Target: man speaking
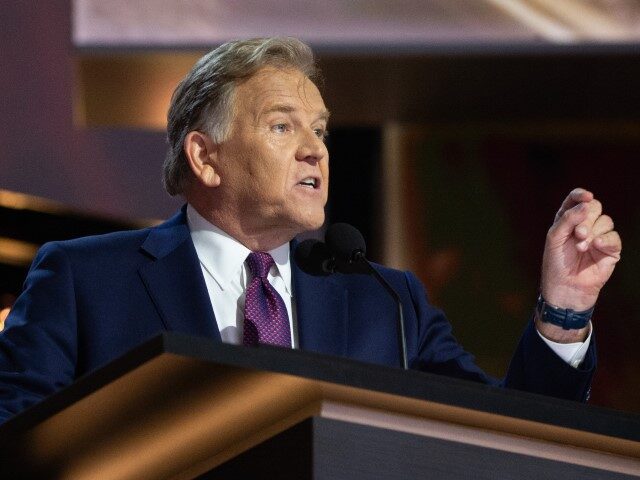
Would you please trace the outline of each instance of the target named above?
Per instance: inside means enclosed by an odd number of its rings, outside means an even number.
[[[320,352],[385,365],[400,366],[400,353],[396,340],[395,305],[372,278],[360,275],[311,276],[292,262],[292,241],[300,233],[322,226],[329,179],[329,156],[324,142],[329,114],[317,86],[318,76],[312,51],[304,43],[288,37],[237,41],[220,46],[200,59],[175,91],[168,115],[169,152],[164,165],[164,184],[170,195],[183,195],[187,205],[173,218],[154,228],[45,244],[36,256],[21,295],[13,307],[0,338],[0,417],[3,421],[165,329],[246,345],[265,343]],[[542,266],[541,293],[535,313],[520,342],[502,385],[577,400],[586,400],[595,363],[590,320],[597,297],[620,257],[621,240],[591,192],[577,188],[563,201],[547,236]],[[429,304],[423,288],[412,273],[374,266],[400,295],[404,310],[409,367],[489,383],[499,383],[485,375],[455,340],[445,316]]]

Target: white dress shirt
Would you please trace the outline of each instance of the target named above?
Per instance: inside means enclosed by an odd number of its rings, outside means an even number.
[[[251,276],[245,261],[251,251],[228,234],[206,220],[191,205],[187,205],[187,217],[192,239],[200,262],[216,320],[223,342],[237,344],[242,344],[244,315],[245,291]],[[297,348],[297,328],[295,320],[295,302],[293,296],[289,244],[287,243],[268,252],[273,258],[275,263],[268,275],[268,280],[283,299],[286,306],[290,324],[292,348]]]
[[[574,368],[578,368],[584,359],[590,344],[593,328],[591,322],[588,336],[584,342],[569,343],[567,344],[557,343],[550,340],[545,337],[538,331],[537,333],[542,339],[557,355]]]

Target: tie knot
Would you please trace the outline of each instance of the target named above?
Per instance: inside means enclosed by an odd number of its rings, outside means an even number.
[[[248,255],[246,261],[249,269],[251,273],[254,277],[266,278],[270,269],[273,264],[274,266],[274,261],[270,254],[263,252],[253,252]]]

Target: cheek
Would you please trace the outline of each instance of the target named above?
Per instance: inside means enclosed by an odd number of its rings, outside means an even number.
[[[226,167],[230,170],[233,170],[235,178],[247,180],[252,179],[258,179],[261,177],[263,168],[263,159],[259,152],[254,146],[254,142],[245,142],[242,147],[236,149],[233,156],[229,156]]]
[[[320,166],[321,174],[326,185],[328,186],[330,174],[329,176],[329,158],[327,154],[326,159],[327,160],[323,160],[320,164]]]

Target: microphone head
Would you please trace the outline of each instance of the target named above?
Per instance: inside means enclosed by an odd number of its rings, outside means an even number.
[[[326,276],[333,273],[333,260],[328,248],[325,243],[315,239],[308,239],[299,243],[294,253],[294,259],[302,271],[311,275],[318,276]]]
[[[356,261],[361,257],[366,257],[366,243],[360,231],[351,225],[346,223],[337,223],[332,225],[328,228],[325,236],[325,240],[329,251],[335,255],[337,261],[349,263]]]

